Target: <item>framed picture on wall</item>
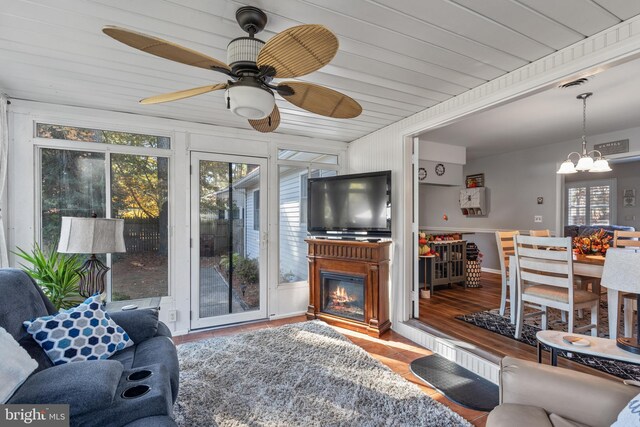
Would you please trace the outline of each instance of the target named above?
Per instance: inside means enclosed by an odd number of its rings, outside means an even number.
[[[466,176],[466,188],[471,188],[484,187],[484,175],[482,172],[481,174],[469,175]]]
[[[635,207],[635,189],[625,189],[623,193],[623,207]]]

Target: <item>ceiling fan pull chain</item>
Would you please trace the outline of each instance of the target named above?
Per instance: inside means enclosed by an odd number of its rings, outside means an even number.
[[[227,99],[227,109],[230,109],[230,97],[228,94]]]
[[[268,126],[271,127],[272,123],[271,119],[271,115],[269,115],[268,118]]]

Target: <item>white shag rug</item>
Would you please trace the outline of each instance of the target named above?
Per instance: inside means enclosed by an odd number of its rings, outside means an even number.
[[[180,393],[174,408],[174,417],[179,426],[376,426],[471,426],[468,422],[445,406],[427,396],[418,388],[373,358],[365,351],[321,321],[311,321],[179,345],[178,354],[180,365]]]

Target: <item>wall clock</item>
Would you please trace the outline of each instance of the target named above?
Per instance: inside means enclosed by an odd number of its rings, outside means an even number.
[[[440,176],[444,175],[445,171],[445,166],[441,163],[440,163],[435,166],[435,171],[438,176]]]
[[[427,178],[427,172],[426,168],[422,167],[421,166],[418,170],[418,179],[421,181]]]

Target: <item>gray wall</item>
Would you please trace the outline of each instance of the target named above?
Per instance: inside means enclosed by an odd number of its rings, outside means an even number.
[[[468,161],[464,169],[464,175],[484,173],[487,192],[488,215],[480,217],[464,217],[458,205],[459,191],[462,187],[445,187],[422,184],[419,189],[419,224],[421,229],[475,232],[464,237],[471,241],[475,241],[484,255],[483,268],[499,269],[494,230],[519,230],[523,232],[533,229],[549,229],[553,232],[563,224],[556,224],[557,168],[569,152],[579,150],[580,140],[568,141],[507,153],[498,156],[481,158]],[[640,127],[587,138],[590,144],[630,138],[630,152],[640,152]],[[640,204],[640,184],[626,186],[618,182],[618,193],[625,188],[638,188],[638,200]],[[542,215],[543,223],[534,223],[534,215]],[[542,205],[536,204],[539,196],[545,198]],[[619,212],[624,215],[630,208],[620,208]],[[640,214],[636,214],[636,220],[640,218]],[[448,220],[442,218],[446,213]],[[640,176],[640,170],[635,175]]]

